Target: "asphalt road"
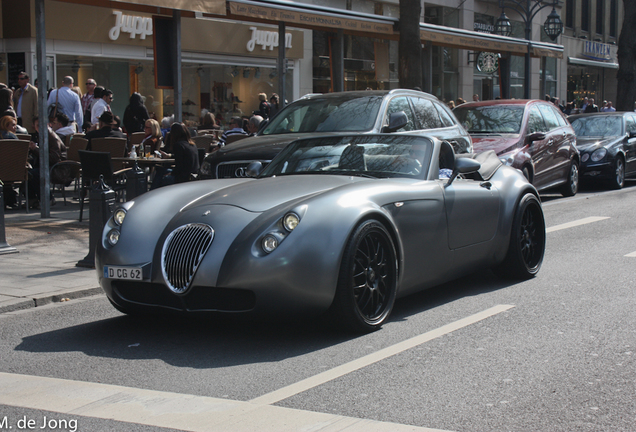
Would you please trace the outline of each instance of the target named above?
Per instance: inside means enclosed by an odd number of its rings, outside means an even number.
[[[286,409],[274,411],[279,422],[292,413],[319,413],[451,431],[634,431],[636,423],[636,275],[635,184],[620,191],[587,190],[572,198],[543,196],[548,233],[545,264],[536,278],[518,284],[498,279],[489,270],[397,301],[391,321],[378,332],[356,338],[325,329],[320,321],[251,323],[195,320],[134,320],[115,311],[103,295],[0,316],[0,384],[8,391],[27,379],[20,375],[60,379],[43,386],[41,378],[34,379],[43,402],[28,406],[16,399],[8,402],[0,395],[0,430],[5,416],[8,424],[26,416],[41,425],[44,416],[61,420],[77,419],[77,431],[129,431],[171,430],[145,420],[115,413],[110,416],[69,414],[65,409],[46,410],[54,391],[78,392],[78,383],[90,385],[82,391],[90,398],[113,385],[148,393],[146,400],[190,395]],[[209,430],[275,430],[271,419],[263,416],[261,423],[241,424]],[[54,428],[36,430],[66,430],[53,421]],[[176,429],[205,430],[185,425]],[[166,418],[173,411],[165,407]]]

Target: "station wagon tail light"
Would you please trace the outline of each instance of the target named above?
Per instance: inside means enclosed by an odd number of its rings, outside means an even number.
[[[300,221],[300,219],[298,215],[290,212],[285,215],[283,219],[283,225],[286,230],[290,232],[294,230]]]
[[[595,162],[601,161],[606,155],[607,154],[607,150],[604,148],[600,148],[593,152],[591,156],[591,160]]]
[[[118,208],[114,213],[113,215],[113,219],[116,224],[120,226],[122,225],[126,215],[126,211],[122,208]]]

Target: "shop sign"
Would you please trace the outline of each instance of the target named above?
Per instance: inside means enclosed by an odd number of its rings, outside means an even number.
[[[116,21],[115,26],[112,27],[109,32],[109,38],[114,41],[118,39],[121,32],[129,33],[131,39],[135,39],[136,35],[140,35],[140,39],[144,40],[147,36],[151,36],[153,33],[153,25],[152,18],[148,17],[135,16],[131,15],[125,15],[120,11],[113,11],[113,13],[116,17]]]
[[[584,44],[583,56],[593,59],[597,60],[606,61],[611,60],[610,45],[598,42],[590,41],[585,41]]]
[[[230,13],[234,15],[243,16],[271,21],[281,21],[293,24],[300,24],[315,27],[322,27],[376,33],[393,34],[393,24],[355,19],[343,16],[308,13],[301,11],[268,7],[264,6],[239,3],[228,1]]]
[[[252,34],[251,39],[247,43],[247,50],[252,53],[256,45],[260,45],[263,50],[269,49],[270,51],[279,46],[279,36],[278,32],[260,30],[256,27],[250,27]],[[285,33],[285,49],[292,49],[292,33]]]
[[[476,64],[477,69],[481,72],[486,73],[495,73],[498,69],[498,62],[499,56],[497,53],[487,52],[481,52],[478,57]]]

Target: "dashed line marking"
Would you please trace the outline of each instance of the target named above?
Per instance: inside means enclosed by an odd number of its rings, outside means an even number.
[[[546,229],[546,233],[567,229],[579,226],[596,222],[608,219],[611,219],[608,217],[588,217],[585,218],[559,225],[552,227]]]

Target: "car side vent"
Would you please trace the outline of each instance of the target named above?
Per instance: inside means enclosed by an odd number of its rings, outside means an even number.
[[[161,262],[162,272],[170,290],[178,294],[185,292],[189,287],[200,263],[211,245],[214,235],[214,229],[209,225],[197,223],[199,224],[190,224],[179,227],[170,234],[164,243]]]

